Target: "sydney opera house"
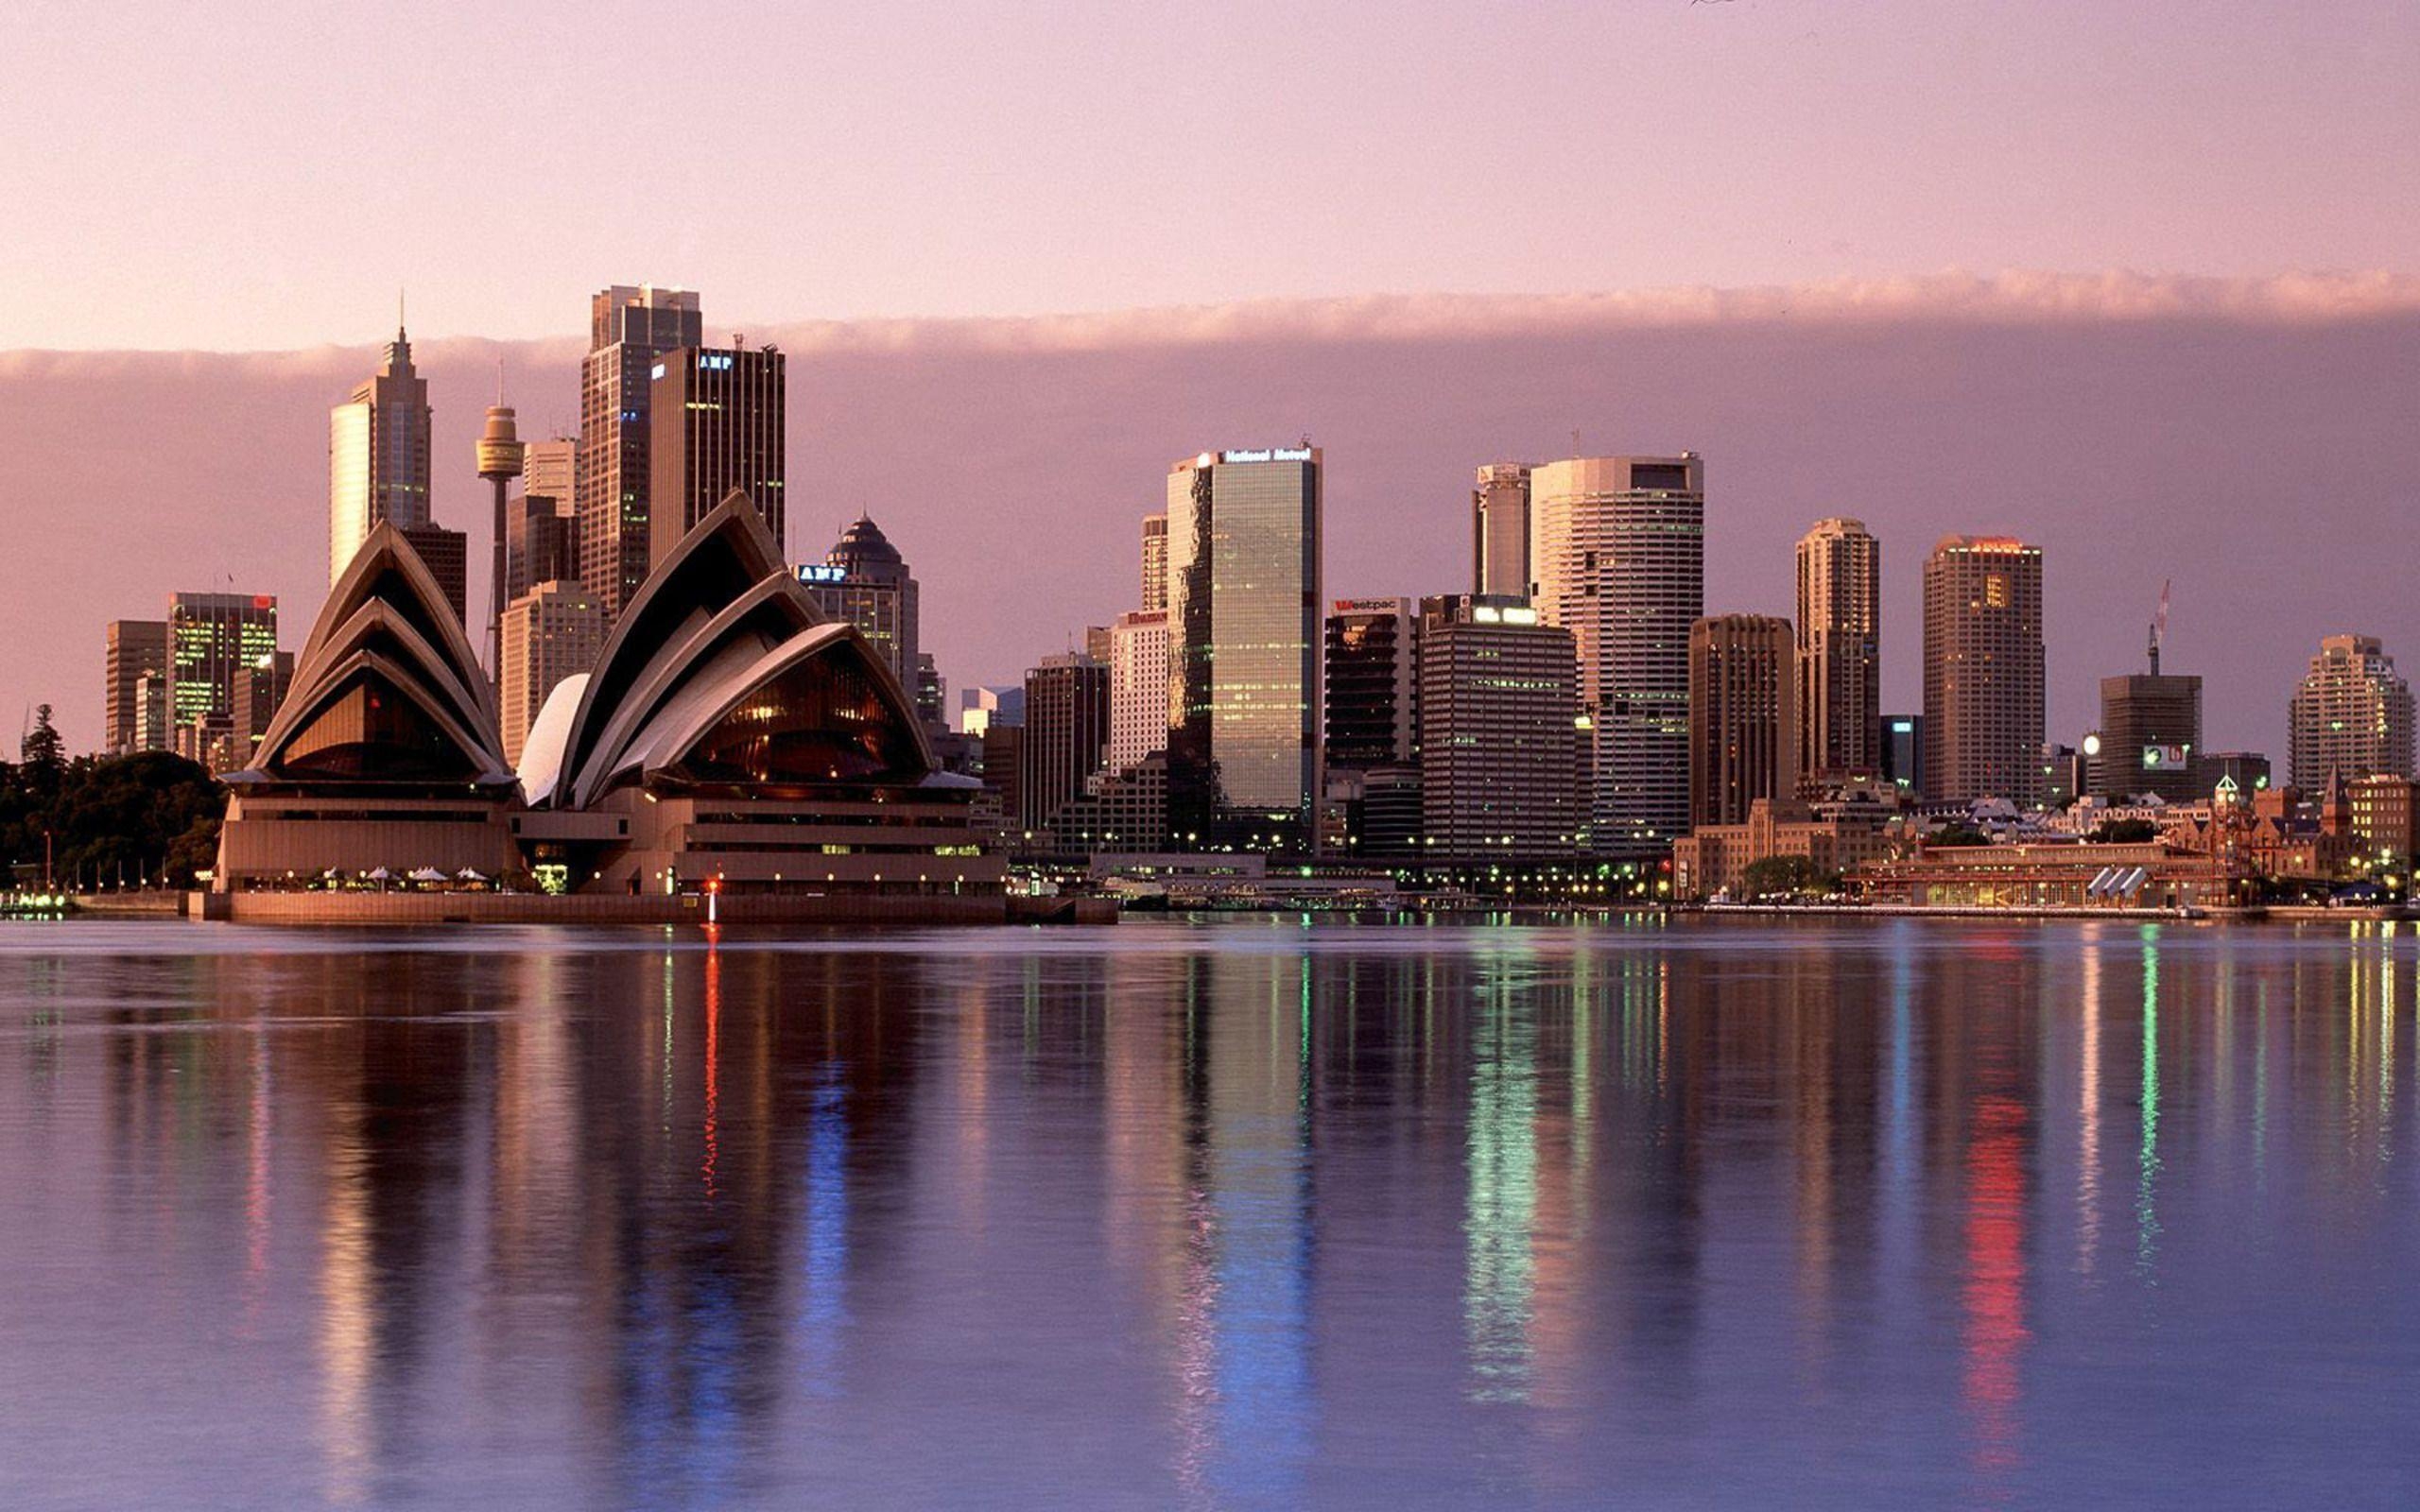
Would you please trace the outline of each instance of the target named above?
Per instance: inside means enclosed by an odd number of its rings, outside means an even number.
[[[735,492],[703,518],[653,570],[619,619],[593,670],[559,683],[538,713],[517,771],[505,761],[491,686],[435,578],[400,532],[384,525],[369,536],[314,623],[287,696],[249,768],[228,776],[231,798],[212,890],[237,899],[327,891],[369,876],[469,878],[517,897],[669,899],[708,890],[732,900],[999,898],[1006,868],[990,834],[972,822],[973,782],[937,770],[911,704],[890,669],[855,627],[819,614],[747,497]]]

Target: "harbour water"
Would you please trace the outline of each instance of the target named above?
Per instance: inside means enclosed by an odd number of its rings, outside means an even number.
[[[2419,1502],[2420,1161],[2420,936],[2407,927],[1899,920],[1387,926],[1256,919],[809,938],[508,928],[380,935],[164,922],[0,925],[0,1507],[207,1506],[2408,1506]]]

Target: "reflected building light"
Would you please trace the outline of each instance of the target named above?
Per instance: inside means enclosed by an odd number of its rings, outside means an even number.
[[[2143,929],[2142,1055],[2140,1080],[2140,1141],[2136,1204],[2138,1272],[2148,1280],[2155,1265],[2159,1228],[2156,1211],[2156,1185],[2161,1164],[2158,1150],[2160,1087],[2158,1061],[2159,956],[2158,926],[2146,924]]]
[[[2088,1276],[2095,1268],[2100,1238],[2100,1041],[2102,947],[2099,925],[2085,925],[2088,932],[2083,944],[2078,1175],[2078,1269]]]

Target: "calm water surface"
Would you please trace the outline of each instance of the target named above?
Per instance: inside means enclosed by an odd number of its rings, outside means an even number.
[[[2409,1506],[2420,1502],[2420,1201],[2414,1186],[2420,937],[2408,930],[1865,923],[1391,928],[1254,921],[800,940],[516,930],[374,936],[167,923],[0,926],[0,1507],[147,1506]]]

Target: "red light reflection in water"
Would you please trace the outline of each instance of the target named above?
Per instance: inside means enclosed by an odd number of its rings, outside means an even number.
[[[702,1179],[707,1197],[717,1196],[718,1148],[718,1028],[720,999],[719,979],[718,926],[709,925],[705,967],[704,1078],[702,1133]]]
[[[1966,1277],[1963,1291],[1964,1308],[1962,1397],[1974,1438],[1976,1469],[1993,1480],[2016,1465],[2021,1354],[2028,1336],[2024,1313],[2024,1106],[2013,1097],[1990,1093],[1978,1099],[1967,1154]]]

